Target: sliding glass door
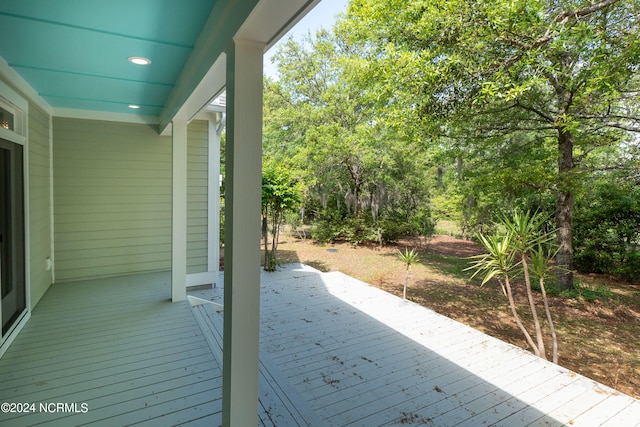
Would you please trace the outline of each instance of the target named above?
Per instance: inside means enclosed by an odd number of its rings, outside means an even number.
[[[24,194],[23,146],[0,138],[0,276],[2,327],[2,338],[6,337],[26,309],[25,254]]]

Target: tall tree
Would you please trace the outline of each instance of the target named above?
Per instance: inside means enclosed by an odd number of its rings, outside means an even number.
[[[278,81],[267,82],[265,94],[265,151],[280,156],[295,157],[300,167],[306,171],[306,182],[312,195],[321,201],[321,205],[326,209],[329,195],[336,204],[334,211],[346,211],[348,216],[356,218],[372,217],[374,221],[387,210],[400,211],[414,211],[425,201],[427,190],[420,178],[423,173],[425,159],[421,148],[416,146],[410,130],[396,125],[384,98],[379,97],[375,81],[370,79],[372,62],[364,55],[365,51],[348,43],[345,33],[320,31],[313,36],[308,36],[301,41],[287,40],[275,57],[279,73]]]
[[[264,271],[275,271],[277,264],[277,250],[279,239],[280,227],[284,221],[285,212],[294,210],[300,204],[302,191],[301,185],[294,176],[292,169],[282,164],[276,163],[269,157],[263,159],[262,188],[262,231],[264,247]],[[271,244],[269,248],[269,228],[271,228]]]
[[[528,144],[554,144],[556,168],[552,188],[556,195],[555,215],[557,230],[559,279],[562,286],[573,287],[573,217],[575,192],[583,162],[592,152],[628,139],[628,132],[640,131],[638,70],[640,66],[640,0],[450,0],[446,2],[423,0],[352,0],[345,23],[354,33],[352,41],[370,49],[378,60],[386,64],[378,78],[396,81],[399,91],[388,98],[395,102],[413,97],[414,110],[422,117],[425,130],[445,134],[469,146],[491,139],[504,146],[523,140],[516,135],[527,133]]]

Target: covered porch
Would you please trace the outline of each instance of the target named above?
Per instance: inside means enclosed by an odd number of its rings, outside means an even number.
[[[173,381],[200,382],[202,403],[217,402],[202,415],[167,417],[172,411],[163,412],[167,425],[213,416],[221,425],[255,425],[258,416],[259,260],[263,54],[321,0],[195,0],[187,2],[164,0],[69,2],[56,3],[28,0],[0,4],[0,265],[0,285],[2,289],[0,355],[5,400],[15,402],[17,398],[78,398],[81,390],[95,389],[97,422],[105,422],[100,413],[114,417],[132,412],[118,404],[130,400],[137,409],[152,407],[157,383],[173,384],[162,391],[166,408],[183,399]],[[203,361],[203,375],[159,376],[152,383],[138,382],[134,373],[175,372],[205,345],[186,301],[187,287],[216,283],[218,265],[220,129],[226,125],[225,169],[226,313],[224,325],[224,367]],[[54,421],[62,415],[48,413],[38,420]],[[48,379],[29,383],[34,374]],[[163,279],[134,279],[160,274]],[[226,103],[215,102],[225,92]],[[93,377],[93,368],[105,371]],[[177,403],[181,415],[186,407]]]
[[[632,426],[640,424],[640,402],[634,399],[412,303],[400,299],[340,273],[322,273],[304,265],[292,264],[275,273],[261,274],[259,425],[276,426],[470,425]],[[170,303],[170,276],[167,272],[88,280],[80,288],[74,283],[61,283],[49,290],[33,313],[33,317],[0,362],[0,402],[35,403],[35,411],[0,414],[0,420],[15,425],[222,425],[222,372],[220,368],[223,315],[211,304]],[[190,291],[188,295],[222,304],[224,287]],[[52,402],[76,405],[44,413],[38,405]]]
[[[3,219],[0,223],[2,274],[0,353],[0,423],[11,425],[220,425],[239,426],[431,424],[438,425],[545,424],[631,425],[638,420],[638,402],[413,305],[394,300],[340,274],[322,274],[302,266],[261,278],[259,267],[262,101],[262,55],[320,0],[200,0],[189,2],[166,0],[67,2],[25,1],[0,4],[0,148]],[[226,123],[225,169],[225,282],[198,297],[223,301],[224,318],[206,303],[193,308],[187,301],[188,286],[216,283],[218,190],[217,145],[221,123]],[[226,109],[209,111],[212,101],[226,91]]]

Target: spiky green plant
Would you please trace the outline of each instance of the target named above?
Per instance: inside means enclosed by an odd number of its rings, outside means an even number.
[[[531,284],[531,274],[538,278],[541,287],[547,320],[551,331],[553,346],[553,361],[557,364],[557,341],[544,284],[544,278],[548,277],[550,269],[549,262],[553,257],[551,252],[542,249],[549,247],[554,238],[554,231],[544,231],[545,217],[537,213],[528,212],[524,213],[516,212],[512,218],[504,217],[502,223],[505,233],[493,237],[479,236],[480,242],[488,253],[471,258],[475,260],[467,270],[475,270],[473,277],[480,274],[484,275],[482,285],[493,278],[498,280],[508,298],[513,317],[536,355],[547,360],[542,330],[536,307]],[[533,320],[536,338],[535,343],[519,317],[511,288],[511,280],[518,274],[523,274],[529,304]]]
[[[407,287],[410,271],[410,266],[419,260],[418,254],[414,248],[410,251],[406,247],[404,252],[399,251],[398,255],[401,260],[405,263],[406,267],[406,272],[404,285],[403,292],[403,299],[406,299],[406,293]]]
[[[508,233],[504,235],[496,235],[491,237],[487,237],[481,234],[478,236],[481,243],[487,252],[486,254],[474,256],[475,261],[467,270],[475,270],[471,278],[483,274],[482,286],[492,279],[497,279],[501,286],[504,294],[507,296],[513,317],[517,325],[522,332],[529,345],[533,348],[536,355],[540,355],[538,349],[519,316],[513,295],[510,278],[517,274],[516,270],[519,264],[516,258],[516,253],[513,249],[512,240],[512,235]]]

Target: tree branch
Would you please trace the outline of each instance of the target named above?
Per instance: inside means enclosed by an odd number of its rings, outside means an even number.
[[[517,102],[516,100],[516,105],[528,111],[532,112],[546,120],[548,122],[553,123],[555,122],[555,118],[533,107],[522,104],[519,100]]]
[[[640,126],[634,126],[626,125],[622,123],[614,122],[608,122],[604,124],[609,127],[617,128],[623,130],[631,132],[636,132],[640,133]]]

